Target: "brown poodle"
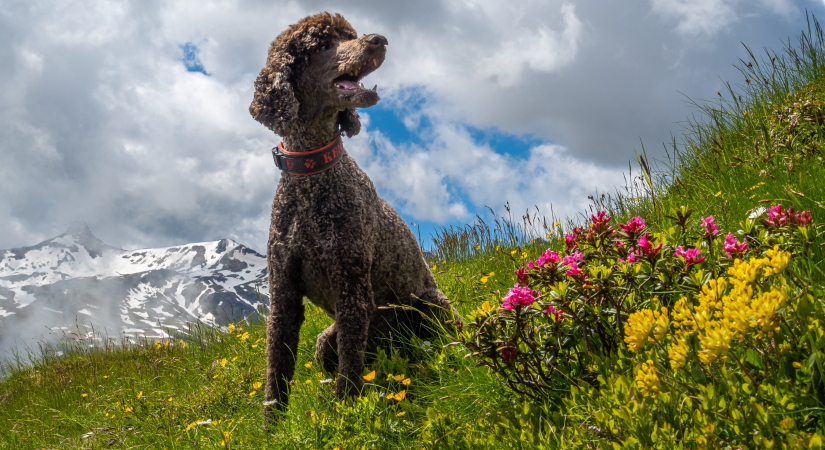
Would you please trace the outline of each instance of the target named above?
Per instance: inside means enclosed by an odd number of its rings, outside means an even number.
[[[285,410],[295,368],[300,326],[304,319],[304,296],[336,321],[318,336],[315,359],[329,372],[338,371],[335,389],[339,397],[357,394],[363,385],[364,357],[383,339],[401,340],[428,332],[427,322],[433,318],[442,321],[452,317],[451,306],[445,295],[439,290],[410,229],[394,209],[377,194],[372,182],[343,148],[340,135],[355,136],[361,128],[356,108],[373,106],[380,100],[376,89],[365,89],[359,81],[383,64],[388,42],[384,36],[373,34],[358,37],[351,25],[339,14],[323,13],[305,18],[284,31],[270,45],[266,64],[255,83],[256,90],[250,110],[253,117],[283,138],[276,161],[282,172],[273,205],[267,254],[271,305],[267,333],[267,372],[265,416],[272,417],[275,410]]]

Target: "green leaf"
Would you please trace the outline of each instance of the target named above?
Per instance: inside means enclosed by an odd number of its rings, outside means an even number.
[[[745,360],[750,364],[758,368],[762,369],[762,362],[759,354],[754,350],[749,348],[745,354]]]

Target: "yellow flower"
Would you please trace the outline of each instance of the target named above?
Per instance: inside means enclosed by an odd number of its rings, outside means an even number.
[[[167,400],[167,402],[171,402],[173,401],[173,397],[170,396]]]
[[[703,349],[699,353],[699,359],[704,364],[709,364],[719,357],[725,357],[730,349],[730,344],[734,336],[734,332],[730,329],[730,325],[728,321],[723,319],[718,321],[709,322],[703,333],[698,336]]]
[[[517,252],[517,250],[512,250],[511,253],[511,255],[515,255]]]
[[[127,406],[129,407],[126,407],[124,411],[127,412],[131,412],[133,411],[133,407],[131,406]]]
[[[220,366],[223,367],[221,368],[226,367],[227,363],[227,359],[225,358],[223,358],[220,362]]]
[[[400,417],[406,414],[406,411],[401,411],[396,414],[396,417]]]
[[[760,336],[766,333],[777,331],[777,321],[776,312],[784,306],[788,296],[784,289],[778,289],[772,286],[769,292],[764,292],[755,299],[752,305],[752,319],[750,326],[756,328],[760,328],[758,335]]]
[[[248,332],[244,332],[244,333],[239,335],[238,338],[243,341],[247,341],[249,338],[249,334]]]
[[[182,340],[180,340],[179,343],[180,347],[184,349],[188,348],[188,343]]]
[[[401,374],[393,377],[394,381],[399,382],[405,379],[405,374]]]
[[[255,395],[257,391],[251,391],[249,394],[250,398],[251,397]]]
[[[376,375],[376,371],[374,370],[367,374],[362,377],[365,381],[372,381],[375,379]]]
[[[387,399],[399,401],[405,400],[404,399],[406,395],[406,390],[402,390],[398,392],[393,394],[392,393],[387,395]]]
[[[313,364],[313,363],[314,362],[310,361],[304,364],[305,369],[306,368],[311,368]]]
[[[435,272],[437,270],[437,266],[435,263],[432,267],[432,271]]]
[[[86,393],[82,393],[81,396],[83,398],[87,397],[89,395]]]
[[[778,245],[766,252],[766,254],[769,259],[768,265],[771,267],[765,267],[765,276],[769,276],[772,274],[777,274],[783,271],[788,265],[791,254],[788,252],[780,250]]]
[[[485,301],[477,311],[479,314],[486,315],[493,311],[494,309],[490,303],[489,301]]]
[[[227,327],[228,332],[233,333],[235,331],[235,327],[234,324],[229,324]]]
[[[754,283],[759,271],[768,261],[767,259],[753,258],[746,262],[738,259],[734,260],[734,265],[728,269],[728,274],[733,276],[736,281],[743,283]]]
[[[654,313],[655,318],[654,325],[652,332],[653,332],[653,341],[659,341],[664,337],[668,330],[670,322],[669,323],[668,311],[666,307],[662,307],[659,313],[655,312]]]
[[[700,305],[708,304],[711,308],[718,309],[721,307],[721,300],[727,285],[726,280],[720,276],[719,278],[710,280],[704,285],[702,287],[701,291],[698,295]]]
[[[262,385],[262,382],[256,382],[252,384],[253,389],[260,389]]]
[[[636,387],[645,397],[656,397],[661,389],[661,384],[654,364],[652,360],[647,360],[647,362],[641,364],[635,378]]]
[[[715,195],[714,193],[714,197],[718,197],[722,195],[722,191],[717,192]]]
[[[676,328],[689,329],[693,324],[692,315],[687,303],[687,297],[681,297],[673,306],[672,316],[674,323],[674,327]]]
[[[102,377],[105,379],[110,378],[108,377],[110,376],[106,375]]]
[[[526,252],[522,252],[521,258],[524,259],[526,259],[528,257],[528,253]]]
[[[688,343],[684,336],[682,337],[672,345],[668,350],[668,355],[670,359],[671,368],[675,370],[684,366],[689,350]]]
[[[140,399],[143,395],[143,392],[141,391],[136,395],[136,399]]]
[[[403,386],[404,385],[407,386],[411,384],[411,379],[409,378],[407,378],[402,381]]]
[[[305,382],[305,384],[311,384],[312,382],[312,380],[311,379],[307,379]]]
[[[487,282],[489,278],[495,275],[495,272],[491,272],[485,275],[480,278],[480,282],[483,284],[487,283]]]
[[[799,369],[803,368],[802,367],[802,364],[798,362],[793,362],[792,364],[794,368]]]

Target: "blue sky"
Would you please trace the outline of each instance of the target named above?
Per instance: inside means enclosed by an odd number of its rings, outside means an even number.
[[[6,0],[0,10],[0,190],[0,249],[30,245],[61,233],[75,219],[83,220],[107,243],[126,248],[154,247],[231,238],[261,251],[265,248],[271,201],[279,177],[268,152],[280,139],[248,116],[253,82],[264,63],[268,44],[291,23],[320,11],[341,12],[360,33],[383,33],[389,40],[387,62],[363,82],[378,85],[382,100],[377,106],[362,111],[363,130],[344,145],[406,222],[419,224],[423,237],[442,226],[468,223],[489,206],[499,212],[507,202],[517,216],[529,208],[574,217],[588,207],[588,195],[616,189],[642,141],[653,158],[663,158],[662,144],[682,131],[679,122],[692,113],[684,98],[710,99],[730,80],[734,85],[744,80],[731,65],[747,55],[742,45],[778,48],[806,27],[806,11],[825,18],[823,0],[630,0],[618,2],[557,0],[388,1],[261,0],[148,2],[96,0],[59,2]]]

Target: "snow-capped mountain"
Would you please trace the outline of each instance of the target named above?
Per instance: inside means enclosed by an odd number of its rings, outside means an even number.
[[[0,351],[11,345],[7,341],[43,337],[51,330],[89,329],[92,324],[97,331],[106,330],[110,336],[125,335],[166,336],[168,331],[182,328],[182,323],[200,320],[212,324],[222,324],[251,314],[268,304],[265,257],[254,251],[229,239],[164,248],[129,251],[107,245],[93,235],[85,223],[76,220],[63,234],[33,246],[0,251]]]

